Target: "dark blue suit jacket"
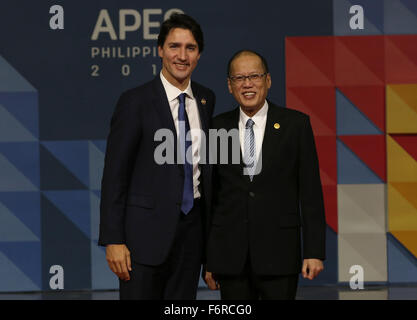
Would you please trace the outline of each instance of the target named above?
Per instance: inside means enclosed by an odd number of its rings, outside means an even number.
[[[143,85],[125,92],[120,97],[111,120],[111,129],[108,137],[101,193],[99,245],[116,244],[126,244],[131,253],[132,259],[136,262],[149,265],[159,265],[166,259],[173,240],[180,215],[184,178],[183,164],[168,164],[158,165],[154,159],[154,151],[161,141],[154,141],[154,135],[157,130],[163,128],[171,129],[177,141],[176,130],[165,90],[158,74],[155,79]],[[215,94],[210,90],[192,81],[192,91],[197,101],[202,129],[208,135],[215,102]],[[201,164],[200,187],[206,213],[210,212],[211,192],[211,170],[209,166]]]

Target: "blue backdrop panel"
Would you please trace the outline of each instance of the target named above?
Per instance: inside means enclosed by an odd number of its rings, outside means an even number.
[[[77,226],[79,230],[83,232],[85,236],[90,237],[91,230],[90,229],[90,194],[88,190],[69,190],[67,191],[44,191],[43,193],[59,210],[62,213],[73,223]]]
[[[389,267],[388,274],[389,276],[388,281],[394,283],[417,283],[417,259],[396,239],[388,232],[387,237],[388,269]]]
[[[374,35],[383,34],[384,28],[384,5],[383,1],[367,0],[334,0],[333,4],[334,16],[334,34],[339,36],[350,35]],[[362,6],[365,15],[364,24],[364,29],[351,29],[349,23],[353,15],[350,12],[350,8],[355,5],[359,5]]]
[[[22,273],[21,279],[17,279],[17,283],[14,285],[17,290],[15,291],[23,290],[18,287],[23,284],[23,280],[28,286],[30,283],[28,279],[36,286],[36,290],[41,290],[41,245],[40,241],[35,241],[31,242],[27,241],[19,241],[15,242],[0,243],[0,251],[6,256],[10,263],[12,263],[14,268]],[[2,281],[6,278],[2,277]]]
[[[5,13],[0,20],[0,30],[13,30],[13,32],[0,32],[2,46],[0,54],[32,84],[41,94],[39,98],[40,112],[40,140],[58,140],[105,139],[108,132],[109,120],[119,95],[122,91],[154,78],[154,64],[158,73],[160,68],[160,59],[154,52],[157,41],[144,38],[144,9],[149,8],[159,9],[162,13],[149,16],[152,21],[161,23],[166,12],[173,8],[178,8],[196,18],[200,23],[204,31],[206,47],[193,78],[212,88],[218,95],[217,113],[229,109],[235,104],[227,91],[226,82],[226,69],[228,57],[241,48],[253,48],[264,54],[270,65],[270,70],[274,81],[270,97],[277,103],[285,105],[284,44],[284,36],[332,35],[333,31],[332,24],[332,0],[317,1],[299,0],[281,2],[259,1],[256,6],[248,0],[238,3],[216,0],[196,4],[190,1],[143,1],[127,0],[115,2],[111,0],[89,1],[82,4],[72,1],[58,1],[65,9],[65,30],[50,30],[49,25],[49,8],[57,1],[27,2],[0,2],[0,12]],[[126,40],[120,40],[119,19],[119,9],[132,9],[138,11],[142,19],[142,26],[136,32],[126,32]],[[127,56],[127,48],[139,47],[142,51],[151,48],[151,54],[128,58],[114,57],[92,57],[92,48],[109,48],[120,48],[122,55]],[[117,40],[111,40],[108,33],[100,33],[97,40],[91,39],[101,9],[106,9],[116,32]],[[122,65],[129,65],[130,72],[127,77],[122,74]],[[152,34],[158,34],[158,28],[149,28]]]
[[[0,205],[4,206],[5,210],[6,210],[12,213],[14,217],[18,219],[20,223],[21,223],[30,230],[30,231],[39,241],[41,238],[41,223],[40,200],[40,194],[39,190],[34,192],[0,192]],[[4,229],[11,228],[10,232],[16,232],[10,226],[6,224],[2,224]]]
[[[384,183],[363,161],[346,146],[343,142],[338,139],[337,142],[337,152],[338,174],[338,184],[375,184]]]
[[[38,189],[40,188],[40,165],[39,146],[39,142],[15,142],[13,143],[0,143],[0,152],[4,157],[9,162],[26,178]]]
[[[417,34],[417,2],[413,0],[384,0],[384,30],[386,34]]]
[[[0,92],[0,104],[35,137],[38,138],[39,136],[38,105],[38,97],[36,92]]]
[[[342,93],[337,89],[336,92],[336,107],[337,129],[337,135],[363,135],[367,134],[372,135],[383,134],[348,98]]]
[[[86,189],[86,186],[72,173],[52,154],[47,150],[44,146],[40,145],[40,161],[41,183],[41,190],[54,190],[77,189]]]
[[[88,159],[89,154],[88,141],[48,141],[41,144],[46,147],[55,157],[57,159],[80,181],[87,187],[89,187],[89,163]]]
[[[91,289],[91,258],[90,239],[45,196],[41,195],[42,224],[42,271],[43,289],[46,290],[50,289],[49,282],[51,275],[49,272],[51,266],[57,265],[62,267],[64,271],[64,289],[70,290],[83,289]]]

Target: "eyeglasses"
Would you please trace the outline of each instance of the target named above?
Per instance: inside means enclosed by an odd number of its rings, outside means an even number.
[[[261,80],[267,73],[265,72],[266,73],[258,74],[253,74],[246,76],[243,75],[231,76],[228,78],[234,83],[239,84],[243,83],[246,79],[248,79],[253,82],[257,82]]]

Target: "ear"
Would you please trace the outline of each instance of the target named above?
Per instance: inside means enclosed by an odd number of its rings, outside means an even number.
[[[272,84],[272,82],[270,74],[268,73],[266,77],[266,79],[268,88],[269,90]]]
[[[231,81],[228,77],[227,80],[227,81],[229,92],[230,93],[232,94],[232,88]]]
[[[163,58],[163,50],[159,45],[158,47],[158,54],[160,58]]]

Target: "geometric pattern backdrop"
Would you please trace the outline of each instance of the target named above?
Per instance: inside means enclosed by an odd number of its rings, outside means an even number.
[[[105,141],[39,141],[38,92],[0,55],[0,241],[0,291],[37,291],[49,288],[49,266],[60,265],[64,270],[64,289],[103,289],[116,288],[118,283],[107,267],[104,248],[97,246],[99,218],[100,185],[104,161]]]
[[[327,258],[324,271],[312,283],[301,278],[300,285],[348,283],[350,265],[362,265],[366,282],[389,283],[417,283],[417,2],[413,0],[340,0],[315,2],[295,0],[287,4],[263,2],[260,8],[254,8],[248,25],[247,12],[238,12],[228,4],[199,9],[183,1],[173,4],[150,2],[144,6],[178,7],[203,18],[200,22],[208,37],[207,53],[197,71],[209,86],[218,86],[215,93],[222,98],[219,82],[223,73],[203,74],[202,70],[213,57],[213,68],[227,62],[220,47],[233,52],[242,48],[243,39],[267,56],[282,55],[282,35],[271,41],[277,34],[294,35],[285,39],[285,56],[286,106],[309,113],[315,135],[325,200],[327,231]],[[54,138],[53,121],[71,116],[72,108],[89,107],[81,87],[100,86],[98,97],[106,90],[120,93],[121,84],[132,87],[143,81],[140,67],[141,59],[132,64],[132,70],[137,67],[136,78],[125,79],[111,69],[126,61],[114,59],[103,65],[101,82],[83,78],[78,68],[84,64],[89,68],[91,61],[81,60],[81,53],[86,43],[60,51],[64,56],[56,58],[47,56],[48,49],[45,38],[64,45],[66,37],[84,39],[104,1],[91,1],[86,13],[90,20],[83,20],[74,28],[71,11],[78,12],[72,2],[64,3],[69,18],[62,33],[50,31],[47,25],[37,29],[43,55],[59,68],[66,59],[75,59],[77,63],[68,64],[68,70],[60,69],[71,82],[80,80],[78,91],[82,94],[56,110],[68,112],[63,115],[39,102],[55,88],[62,88],[62,83],[48,84],[50,73],[38,74],[49,69],[33,67],[34,60],[25,56],[17,71],[9,60],[25,50],[9,52],[6,43],[0,54],[0,292],[50,290],[50,266],[59,265],[64,269],[64,290],[118,288],[118,281],[107,265],[104,248],[97,246],[99,219],[100,187],[106,143],[102,136],[79,140],[71,137],[83,128],[64,127],[69,134]],[[362,5],[365,15],[364,30],[351,30],[349,8],[353,5]],[[284,84],[275,80],[284,78],[281,59],[269,59],[274,84],[270,95],[276,94]],[[42,86],[42,93],[20,73],[30,70]],[[104,126],[101,115],[86,113],[87,119],[96,119],[95,125]],[[36,15],[50,8],[45,4],[38,4]],[[217,103],[215,112],[222,112],[228,106]],[[136,8],[134,1],[124,1],[123,6]],[[218,21],[212,22],[216,10],[222,10]],[[131,34],[130,44],[143,43]],[[272,25],[268,25],[276,14],[281,16]],[[238,36],[224,38],[220,31]],[[84,131],[94,131],[94,126],[83,126]],[[48,140],[40,140],[40,131]],[[215,45],[220,36],[222,46]],[[307,12],[314,11],[310,21]],[[108,5],[114,9],[117,14],[118,6]],[[8,60],[1,53],[9,53]],[[106,40],[104,45],[114,45]],[[237,25],[244,20],[245,26]],[[24,44],[13,48],[24,48]]]
[[[38,111],[38,95],[36,90],[27,82],[0,56],[0,180],[0,291],[11,291],[15,288],[24,291],[33,291],[42,289],[41,278],[41,250],[40,177]]]
[[[283,58],[284,36],[289,32],[312,35],[327,35],[332,33],[331,0],[324,0],[314,5],[308,0],[295,0],[290,3],[273,3],[266,1],[249,12],[254,18],[247,23],[249,0],[244,0],[240,11],[232,4],[219,0],[198,6],[187,1],[146,0],[139,3],[133,0],[124,0],[116,4],[111,0],[92,0],[80,11],[79,4],[69,0],[59,1],[65,11],[64,30],[51,30],[49,25],[51,1],[36,2],[25,0],[17,5],[13,2],[0,2],[0,146],[0,292],[51,290],[50,281],[54,274],[52,266],[61,266],[64,273],[64,290],[113,289],[119,288],[117,278],[110,270],[105,259],[105,248],[97,246],[99,221],[100,185],[110,119],[117,99],[123,91],[150,80],[157,74],[160,60],[157,54],[157,42],[154,36],[167,13],[178,8],[196,18],[201,23],[207,47],[192,78],[215,90],[217,99],[216,112],[223,112],[235,105],[227,89],[224,73],[227,65],[227,57],[241,48],[243,41],[275,58],[276,51]],[[270,66],[277,78],[284,79],[283,59],[272,59]],[[269,34],[262,34],[274,17],[274,35],[280,40],[265,48]],[[125,24],[131,27],[137,21],[137,30],[128,31],[123,40],[122,9],[135,13],[126,15]],[[109,18],[100,22],[103,30],[95,41],[92,36],[102,12],[108,12]],[[301,25],[293,17],[299,17],[300,5],[310,8]],[[282,84],[272,92],[284,103],[286,90]],[[30,14],[22,25],[16,15],[22,7]],[[127,49],[139,49],[141,54],[128,56]],[[104,53],[94,57],[91,50],[99,48]],[[110,24],[117,36],[115,41],[109,33]]]
[[[417,283],[417,34],[417,4],[411,1],[357,1],[334,1],[335,37],[286,37],[286,76],[287,106],[309,114],[315,134],[325,201],[328,242],[337,239],[337,250],[328,251],[328,260],[338,260],[338,265],[326,266],[325,278],[348,283],[352,275],[348,271],[353,264],[363,266],[365,283]],[[366,32],[356,33],[346,24],[348,8],[354,4],[362,4],[368,18],[365,22]]]

